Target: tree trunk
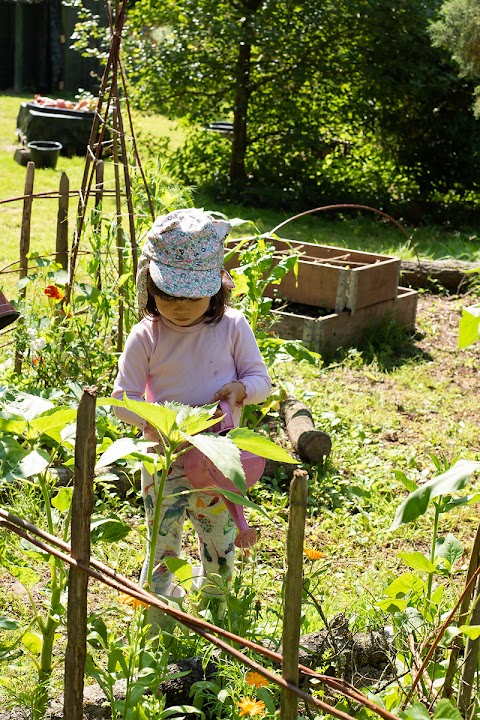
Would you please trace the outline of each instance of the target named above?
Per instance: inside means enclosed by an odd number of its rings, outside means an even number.
[[[244,184],[246,179],[245,159],[247,146],[247,118],[249,95],[249,82],[251,49],[251,45],[247,43],[241,43],[238,50],[236,77],[236,85],[231,159],[230,166],[230,180],[232,184]],[[244,27],[248,24],[248,18],[245,18]]]
[[[234,113],[232,147],[230,163],[230,180],[232,184],[244,185],[246,180],[245,158],[248,143],[247,136],[247,127],[248,107],[250,95],[250,81],[252,34],[252,19],[260,4],[260,0],[246,0],[242,3],[243,11],[241,41],[239,42],[236,69],[236,88],[234,106]]]

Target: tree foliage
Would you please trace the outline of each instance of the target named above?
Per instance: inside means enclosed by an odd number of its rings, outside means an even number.
[[[434,45],[446,49],[458,65],[461,76],[478,82],[480,75],[480,5],[477,0],[448,0],[440,7],[440,18],[432,24],[430,29]],[[480,114],[480,88],[478,85],[475,90],[476,99],[475,110],[477,118]]]
[[[441,0],[302,0],[137,0],[129,10],[123,53],[134,101],[145,110],[155,110],[177,118],[187,126],[187,142],[172,158],[177,173],[188,184],[213,186],[216,191],[259,203],[309,206],[332,202],[364,202],[388,207],[451,192],[458,196],[476,186],[480,168],[480,137],[470,108],[472,88],[469,71],[459,78],[455,63],[439,41],[432,45],[429,27],[438,20]],[[224,135],[209,131],[212,121],[232,122],[233,131]],[[448,0],[447,5],[469,6],[474,0]]]
[[[391,158],[397,166],[405,168],[417,184],[420,196],[425,197],[434,188],[445,192],[460,185],[471,187],[478,177],[480,146],[478,140],[478,127],[470,112],[472,85],[460,77],[445,50],[432,46],[429,34],[431,24],[437,17],[440,3],[433,0],[406,0],[392,3],[376,0],[356,3],[358,8],[354,42],[350,45],[358,59],[354,100],[356,114],[364,127],[368,127],[382,145],[383,155]]]
[[[136,54],[130,53],[130,68],[135,76],[134,89],[138,102],[178,117],[185,117],[204,126],[219,119],[231,120],[234,125],[230,156],[230,180],[243,183],[251,174],[261,181],[265,160],[269,157],[270,172],[281,178],[284,173],[278,163],[282,155],[289,154],[288,163],[295,165],[300,157],[305,168],[305,153],[322,153],[324,141],[322,129],[329,128],[333,105],[338,106],[339,89],[344,78],[339,49],[345,21],[341,3],[327,1],[321,4],[312,0],[302,3],[285,0],[239,0],[235,1],[187,0],[182,3],[139,0],[130,16],[130,21],[137,32],[130,38],[136,41]]]

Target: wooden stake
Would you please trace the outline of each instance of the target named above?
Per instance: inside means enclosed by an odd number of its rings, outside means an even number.
[[[101,249],[102,212],[104,188],[104,164],[103,160],[99,160],[95,169],[95,206],[94,222],[92,228],[96,238],[96,248],[98,255],[97,283],[97,287],[100,291],[102,288],[102,272]]]
[[[121,193],[119,165],[120,161],[119,148],[118,105],[119,101],[117,87],[117,66],[115,65],[113,69],[112,90],[115,97],[115,103],[113,109],[113,152],[116,196],[116,228],[117,248],[118,278],[122,277],[124,273],[124,238],[122,222]],[[119,287],[118,296],[118,306],[117,339],[116,348],[118,353],[122,353],[123,345],[124,313],[124,306],[125,288],[123,284]],[[124,164],[126,161],[126,157],[122,158]]]
[[[57,221],[56,250],[56,259],[66,271],[68,267],[68,220],[69,198],[69,179],[65,172],[62,172],[59,187],[59,197]]]
[[[30,248],[31,216],[33,197],[33,191],[35,170],[35,166],[34,162],[28,162],[27,166],[24,193],[24,198],[22,218],[20,238],[20,270],[19,275],[20,279],[26,277],[28,269],[28,260],[27,256],[29,252]],[[21,296],[25,298],[25,289],[21,289]]]
[[[28,254],[30,249],[31,215],[33,199],[33,191],[35,170],[35,166],[34,162],[28,162],[26,170],[26,176],[24,190],[24,197],[20,238],[19,278],[20,280],[26,277],[28,272]],[[23,353],[17,344],[14,367],[15,373],[20,374],[22,369]],[[19,290],[19,299],[24,300],[26,296],[26,288],[24,287]],[[16,326],[23,324],[23,319],[21,317]]]
[[[283,679],[298,687],[299,673],[299,648],[302,598],[303,568],[303,556],[307,495],[307,485],[308,473],[303,470],[296,470],[290,488],[290,502],[289,521],[287,537],[287,570],[285,584],[285,591],[283,637],[283,652],[282,675]],[[280,717],[284,720],[296,720],[297,716],[298,700],[297,696],[283,687],[281,694],[281,702]]]
[[[74,490],[72,499],[71,542],[71,556],[87,567],[90,561],[90,523],[93,506],[93,484],[96,443],[95,424],[96,388],[85,388],[79,406],[77,416],[77,432],[75,452]],[[88,576],[79,568],[72,566],[69,571],[67,621],[67,645],[65,659],[64,698],[64,718],[71,720],[83,720],[83,698],[86,651],[87,605]]]

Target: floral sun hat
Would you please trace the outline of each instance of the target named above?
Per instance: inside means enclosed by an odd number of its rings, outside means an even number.
[[[231,228],[227,221],[214,218],[212,214],[196,208],[188,208],[174,211],[156,219],[147,236],[139,261],[136,281],[138,306],[141,313],[145,309],[148,297],[147,290],[147,269],[156,286],[165,293],[178,297],[198,298],[214,296],[221,287],[224,256],[224,242]]]

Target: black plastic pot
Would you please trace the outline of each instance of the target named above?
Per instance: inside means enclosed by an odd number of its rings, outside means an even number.
[[[31,160],[34,162],[37,168],[55,168],[62,147],[61,143],[54,141],[37,140],[39,141],[30,141],[27,146],[30,151]]]

